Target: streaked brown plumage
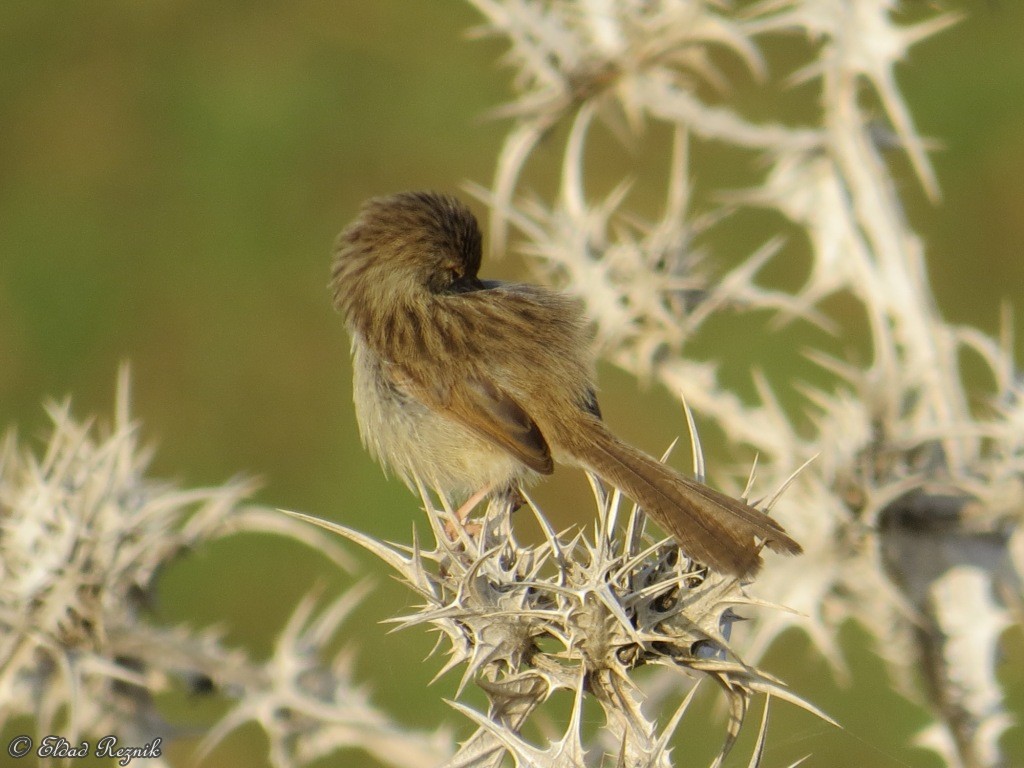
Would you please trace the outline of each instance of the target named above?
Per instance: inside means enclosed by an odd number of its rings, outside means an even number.
[[[774,551],[795,555],[802,550],[773,519],[752,507],[684,476],[616,438],[601,421],[594,393],[594,367],[581,306],[567,296],[538,286],[481,281],[477,276],[481,258],[481,237],[474,215],[456,198],[429,192],[411,192],[369,200],[336,241],[332,274],[334,303],[344,316],[352,339],[355,405],[362,439],[374,456],[411,486],[413,474],[442,491],[465,496],[488,486],[496,490],[513,488],[553,469],[553,461],[589,469],[631,497],[694,558],[722,572],[748,576],[760,567],[758,538]]]

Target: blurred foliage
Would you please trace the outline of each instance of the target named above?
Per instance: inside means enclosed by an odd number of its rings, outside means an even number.
[[[456,192],[466,179],[488,184],[505,127],[482,116],[508,97],[505,73],[495,66],[501,44],[466,39],[475,14],[457,2],[270,0],[256,3],[173,0],[47,3],[36,0],[5,0],[0,11],[0,420],[32,437],[44,422],[41,399],[74,394],[76,413],[110,413],[117,362],[131,360],[135,385],[134,408],[147,438],[159,446],[154,472],[192,484],[214,483],[244,471],[264,478],[262,501],[337,519],[387,539],[408,540],[418,504],[398,482],[388,482],[360,447],[351,408],[347,338],[326,291],[331,240],[367,196],[421,186]],[[947,317],[995,332],[1003,299],[1024,307],[1024,99],[1024,4],[965,0],[963,23],[919,47],[899,75],[920,128],[942,143],[934,158],[945,201],[932,207],[903,173],[908,214],[925,239],[936,299]],[[154,609],[161,620],[223,624],[231,639],[263,652],[299,597],[328,570],[293,546],[246,537],[196,553],[165,577],[162,600]],[[886,687],[870,654],[851,636],[854,688],[831,683],[819,661],[814,675],[781,648],[767,661],[798,691],[851,725],[849,732],[831,733],[820,723],[777,727],[787,755],[818,751],[833,765],[934,765],[933,759],[878,739],[872,724],[900,722],[904,738],[925,721]],[[412,633],[390,635],[376,622],[397,613],[409,597],[366,557],[362,560],[379,587],[350,626],[364,676],[396,716],[422,728],[452,719],[441,701],[453,680],[426,687],[439,662],[420,663],[432,640]],[[684,427],[678,407],[667,393],[641,392],[623,374],[603,373],[605,411],[616,430],[656,452]],[[580,480],[564,473],[538,496],[569,525]],[[209,764],[258,766],[262,747],[236,734]],[[1022,711],[1023,666],[1019,650],[1005,673],[1012,708]],[[538,186],[552,184],[542,149],[527,178]],[[514,260],[484,265],[489,277],[516,275]],[[746,253],[759,243],[739,226],[729,236]],[[658,172],[658,157],[637,157],[637,172]],[[699,174],[715,173],[713,158],[694,157]],[[800,277],[782,267],[777,278],[791,284]],[[177,764],[187,764],[187,747],[174,747]]]

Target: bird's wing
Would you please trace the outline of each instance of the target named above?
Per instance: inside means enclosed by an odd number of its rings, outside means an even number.
[[[448,416],[498,447],[510,453],[530,468],[542,474],[552,474],[553,463],[549,446],[538,426],[522,406],[487,378],[472,375],[455,383],[417,381],[405,371],[402,384],[412,395],[429,407]]]

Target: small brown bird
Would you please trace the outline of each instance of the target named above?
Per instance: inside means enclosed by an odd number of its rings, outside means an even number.
[[[757,509],[684,476],[615,437],[602,422],[595,397],[592,347],[581,306],[569,297],[539,286],[480,280],[481,236],[475,217],[459,199],[431,192],[410,192],[369,200],[336,241],[332,273],[334,305],[345,317],[352,340],[355,408],[363,442],[378,460],[414,488],[413,475],[440,491],[465,497],[476,492],[511,492],[535,477],[552,473],[554,461],[590,470],[637,502],[690,556],[722,572],[744,577],[757,571],[761,563],[757,538],[774,551],[796,555],[802,548],[775,521]]]

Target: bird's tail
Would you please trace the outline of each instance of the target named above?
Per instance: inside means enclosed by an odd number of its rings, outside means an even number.
[[[798,554],[803,550],[776,521],[758,509],[686,477],[618,439],[598,421],[586,422],[587,435],[572,447],[576,460],[630,497],[661,527],[675,539],[687,555],[719,571],[738,576],[754,575],[762,565],[758,538],[771,550],[785,554]]]

